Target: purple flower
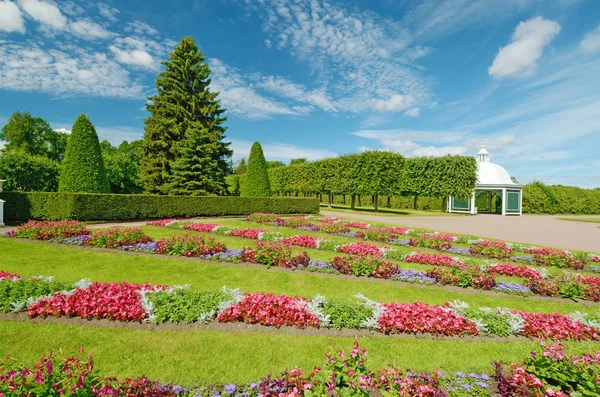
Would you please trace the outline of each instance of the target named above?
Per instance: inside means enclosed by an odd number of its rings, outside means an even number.
[[[514,260],[532,261],[534,259],[530,256],[524,255],[522,256],[511,256],[511,259]]]
[[[421,271],[399,269],[396,273],[392,275],[392,279],[406,282],[417,283],[436,283],[436,279],[426,276],[425,272]]]
[[[507,282],[501,281],[497,281],[497,285],[493,289],[497,291],[508,293],[519,294],[530,294],[531,290],[528,287],[518,283]]]
[[[388,240],[388,243],[392,244],[407,245],[409,244],[410,240],[408,239],[390,238],[392,239]]]
[[[456,248],[450,247],[452,248],[444,248],[441,250],[448,252],[460,255],[471,255],[471,253],[469,249],[467,248]]]

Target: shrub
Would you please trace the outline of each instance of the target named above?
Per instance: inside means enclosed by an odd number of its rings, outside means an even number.
[[[34,191],[51,192],[57,190],[60,170],[60,163],[42,156],[37,156],[24,153],[11,153],[3,153],[0,157],[0,176],[7,181],[3,185],[4,191]]]
[[[350,254],[355,255],[364,256],[383,257],[383,253],[380,247],[375,245],[362,242],[357,242],[345,245],[338,248],[338,252]]]
[[[88,118],[82,114],[78,118],[73,126],[71,134],[69,138],[64,159],[62,165],[59,184],[59,192],[66,192],[110,193],[110,189],[98,138],[94,127]]]
[[[267,167],[262,148],[259,142],[255,142],[252,147],[249,156],[245,179],[240,191],[240,195],[244,197],[271,197],[271,191]]]
[[[26,221],[30,219],[76,219],[81,221],[94,220],[126,220],[168,218],[186,218],[200,216],[246,215],[258,212],[276,212],[282,214],[298,214],[317,213],[319,209],[318,199],[306,198],[196,197],[178,196],[132,195],[67,193],[31,193],[1,192],[0,199],[5,200],[5,219],[10,222]]]

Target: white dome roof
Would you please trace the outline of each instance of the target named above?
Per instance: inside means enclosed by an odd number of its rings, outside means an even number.
[[[515,184],[512,180],[508,172],[504,168],[497,164],[490,162],[478,162],[478,180],[477,184],[482,185],[513,185]]]
[[[478,180],[477,184],[482,185],[515,185],[507,171],[499,165],[489,161],[489,152],[485,149],[485,145],[483,143],[481,149],[477,154],[478,176]]]

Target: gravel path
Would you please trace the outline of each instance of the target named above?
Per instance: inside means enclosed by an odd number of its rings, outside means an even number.
[[[600,253],[600,224],[559,220],[560,216],[524,215],[520,217],[514,217],[482,214],[474,216],[450,217],[408,217],[382,216],[339,212],[330,210],[321,210],[321,214],[329,216],[345,217],[373,222],[378,222],[410,227],[431,229],[442,232],[466,234],[515,242],[566,249]],[[573,218],[576,216],[567,216]]]

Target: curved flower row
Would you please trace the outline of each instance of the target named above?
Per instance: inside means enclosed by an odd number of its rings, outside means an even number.
[[[379,303],[357,294],[357,304],[330,302],[320,296],[310,299],[261,292],[242,294],[238,291],[224,289],[223,293],[194,291],[185,286],[172,288],[162,285],[93,282],[85,284],[75,284],[75,289],[67,291],[57,291],[48,296],[37,299],[24,308],[30,317],[79,317],[87,319],[107,319],[117,321],[155,321],[159,318],[163,321],[195,321],[244,322],[269,326],[322,327],[335,326],[341,328],[370,328],[385,333],[406,333],[417,334],[426,333],[451,336],[478,335],[482,334],[504,336],[511,334],[537,338],[573,339],[578,340],[600,340],[600,319],[581,313],[575,313],[571,315],[535,313],[502,309],[468,309],[468,305],[460,302],[447,303],[443,306],[414,302]],[[34,281],[40,284],[51,282],[43,278],[38,278]],[[23,293],[27,294],[31,287],[22,284]],[[5,278],[1,283],[15,283],[14,279]],[[501,327],[511,330],[507,333],[497,332]],[[496,327],[488,328],[489,323],[495,323]],[[195,313],[190,317],[184,313]],[[0,300],[10,298],[0,296]]]
[[[376,371],[367,364],[369,353],[356,342],[348,352],[332,348],[324,357],[324,364],[306,372],[296,366],[277,375],[271,374],[255,382],[247,384],[232,384],[195,387],[183,387],[145,378],[128,378],[121,380],[99,376],[91,355],[84,358],[84,349],[80,349],[78,355],[68,357],[52,352],[44,356],[32,367],[23,366],[9,359],[0,364],[0,395],[29,395],[34,388],[37,395],[96,397],[101,396],[125,397],[136,396],[187,397],[223,397],[227,396],[262,397],[290,397],[336,395],[347,396],[384,395],[389,396],[434,397],[462,397],[467,396],[490,397],[495,394],[504,397],[526,396],[547,397],[590,396],[600,394],[600,352],[577,356],[567,352],[564,346],[558,343],[538,348],[523,362],[510,364],[494,361],[494,379],[485,373],[444,373],[435,369],[431,374],[400,370],[395,364]]]
[[[273,225],[300,228],[308,228],[328,233],[337,233],[337,230],[321,230],[319,225],[312,223],[313,218],[321,224],[343,226],[349,228],[359,228],[361,232],[344,231],[344,236],[352,233],[352,237],[363,238],[392,243],[393,236],[387,236],[387,239],[382,239],[381,232],[387,232],[397,234],[412,234],[410,245],[433,249],[442,250],[452,249],[453,242],[469,245],[467,249],[459,249],[461,254],[474,255],[498,259],[507,259],[512,258],[518,260],[533,261],[540,266],[555,266],[563,268],[583,269],[588,262],[600,262],[600,256],[592,254],[583,253],[579,254],[547,248],[528,247],[499,241],[491,241],[480,239],[471,240],[466,236],[438,233],[413,233],[404,228],[379,228],[360,222],[353,222],[335,218],[294,217],[288,218],[281,217],[275,214],[254,214],[246,218],[250,221],[258,223],[268,223]],[[512,256],[516,250],[535,255],[533,257],[525,256]]]

